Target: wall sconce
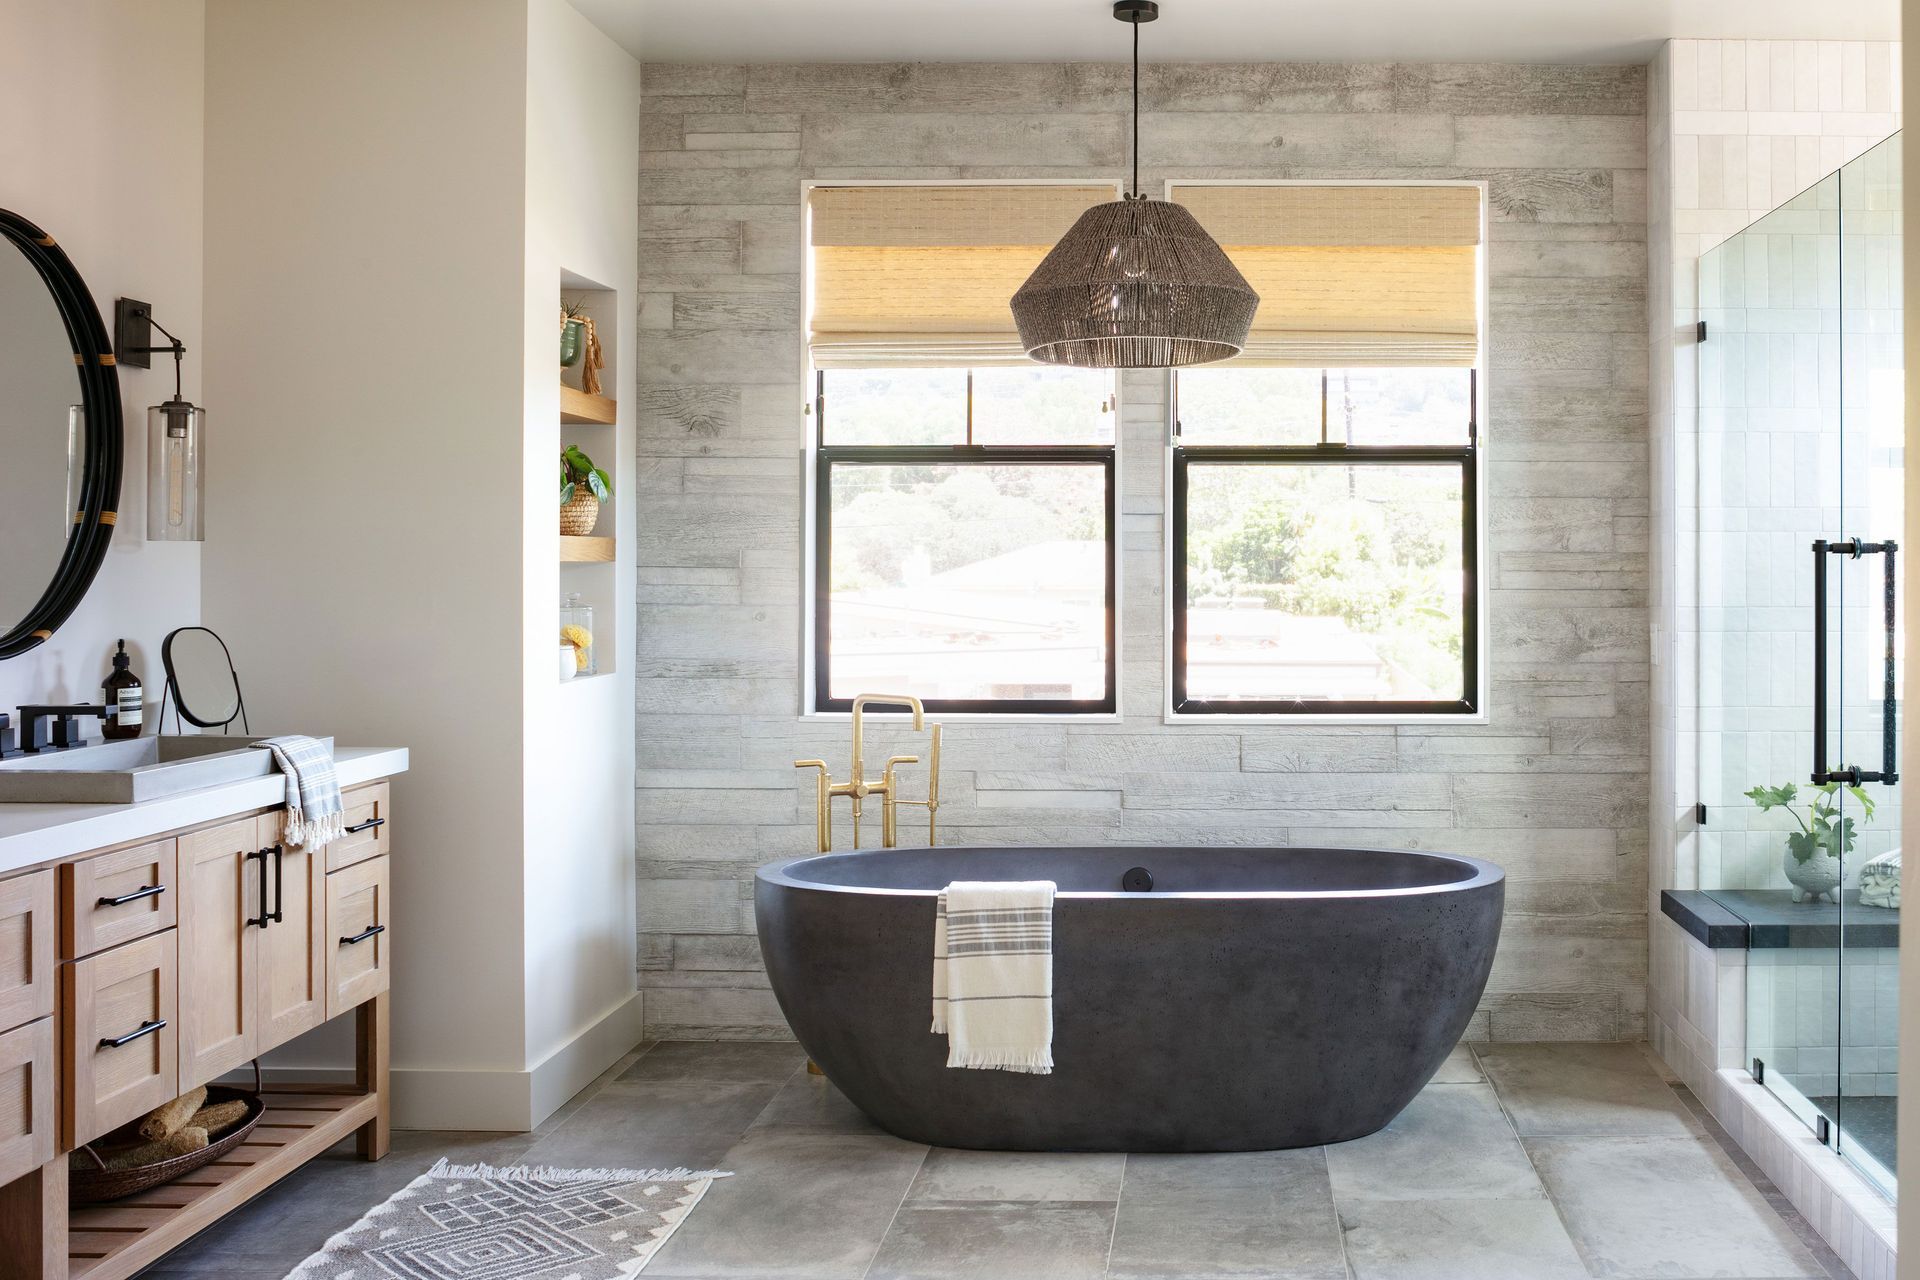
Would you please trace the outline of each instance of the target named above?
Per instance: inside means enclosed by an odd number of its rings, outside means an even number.
[[[152,353],[170,352],[175,362],[176,384],[174,397],[148,410],[147,540],[151,541],[204,541],[204,410],[185,400],[181,390],[181,364],[185,351],[184,343],[152,319],[150,304],[125,298],[116,300],[116,360],[122,366],[149,368]],[[169,340],[166,346],[151,345],[154,328]]]

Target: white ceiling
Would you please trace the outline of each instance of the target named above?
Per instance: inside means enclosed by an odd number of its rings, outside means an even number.
[[[1662,39],[1674,37],[1774,39],[1895,39],[1898,34],[1899,0],[1315,0],[1163,0],[1160,20],[1142,29],[1144,61],[1426,61],[1645,62]],[[574,6],[643,60],[665,62],[1124,61],[1129,34],[1110,17],[1110,0],[572,0]]]

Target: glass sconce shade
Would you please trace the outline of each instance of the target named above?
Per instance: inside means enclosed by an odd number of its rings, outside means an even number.
[[[204,410],[184,400],[174,399],[148,410],[147,536],[149,541],[204,541]]]

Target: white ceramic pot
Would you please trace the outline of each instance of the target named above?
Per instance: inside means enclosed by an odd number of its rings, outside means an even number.
[[[561,644],[558,648],[559,659],[558,674],[561,681],[571,680],[577,672],[578,666],[576,652],[573,646],[566,644]]]
[[[1842,862],[1821,847],[1812,858],[1802,862],[1790,849],[1783,854],[1783,871],[1792,885],[1794,902],[1814,902],[1824,897],[1831,901],[1838,903],[1838,888],[1842,879]]]

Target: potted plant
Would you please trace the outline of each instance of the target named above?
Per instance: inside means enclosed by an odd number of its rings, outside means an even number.
[[[612,496],[611,479],[607,472],[599,467],[577,446],[568,445],[563,448],[561,456],[560,517],[560,532],[567,536],[584,536],[590,534],[597,521],[600,503]]]
[[[1788,833],[1782,869],[1793,887],[1794,902],[1812,902],[1824,897],[1836,903],[1844,872],[1842,857],[1854,849],[1856,838],[1854,817],[1841,815],[1838,797],[1839,783],[1829,783],[1813,788],[1804,816],[1794,807],[1799,795],[1794,783],[1773,787],[1757,786],[1744,794],[1764,812],[1781,809],[1791,816],[1799,829]],[[1847,791],[1860,806],[1860,822],[1871,820],[1875,803],[1860,786],[1848,786]]]

